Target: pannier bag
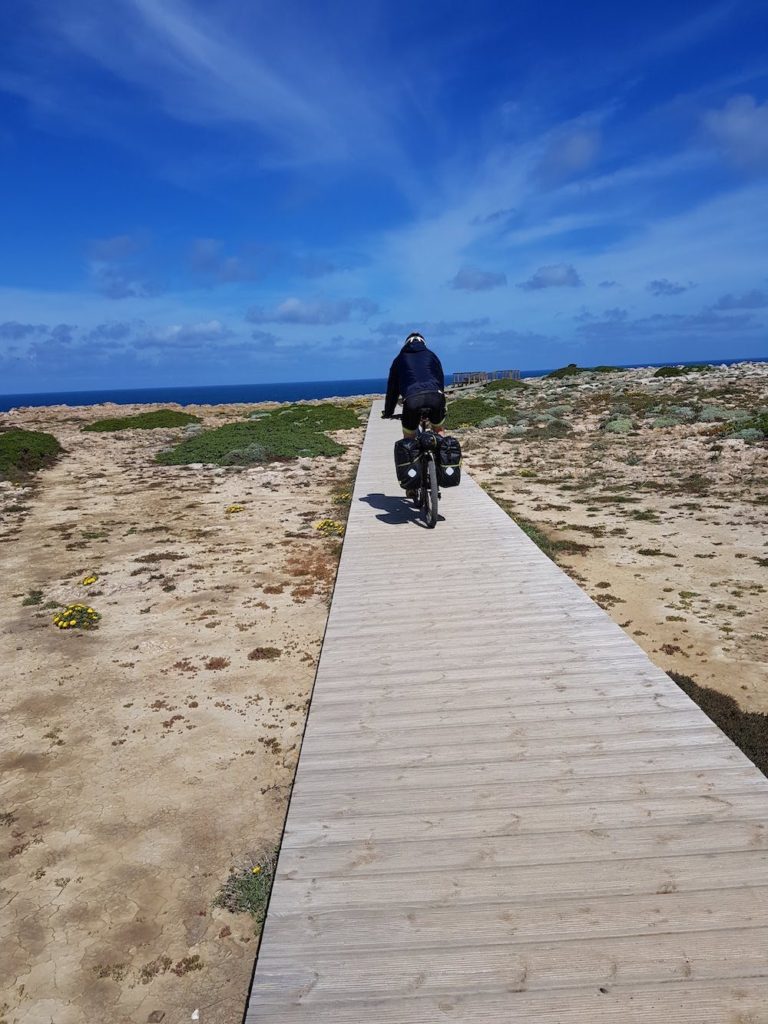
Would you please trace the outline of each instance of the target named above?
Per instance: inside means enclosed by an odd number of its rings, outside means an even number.
[[[459,442],[456,438],[448,436],[439,437],[437,456],[437,472],[439,485],[445,488],[459,485],[461,478],[461,470],[462,456]]]
[[[398,480],[401,487],[409,489],[417,488],[421,481],[421,448],[417,437],[405,438],[396,441],[394,446],[395,466]]]
[[[434,432],[430,430],[424,430],[417,435],[421,449],[424,452],[433,451],[431,452],[436,452],[438,444],[438,435]]]

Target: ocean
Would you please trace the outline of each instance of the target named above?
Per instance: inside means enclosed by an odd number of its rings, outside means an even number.
[[[0,395],[0,413],[14,408],[59,405],[76,406],[95,405],[103,403],[130,404],[145,404],[170,403],[182,405],[211,405],[237,403],[255,403],[268,401],[287,402],[386,392],[386,378],[343,380],[179,387],[158,387],[135,389],[111,389]],[[744,359],[707,360],[715,364],[732,364],[744,361],[767,362],[767,357]],[[552,368],[520,371],[523,378],[542,376],[550,372]],[[629,364],[622,368],[643,365],[652,366],[681,365],[677,362]],[[445,381],[450,382],[451,378],[448,374]],[[688,361],[689,366],[697,361]]]

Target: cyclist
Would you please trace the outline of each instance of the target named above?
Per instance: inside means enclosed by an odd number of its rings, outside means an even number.
[[[443,424],[446,416],[445,384],[443,368],[437,355],[426,347],[426,342],[420,333],[409,334],[400,352],[391,365],[383,414],[385,420],[393,416],[399,395],[403,397],[402,428],[404,437],[411,437],[415,435],[419,426],[421,410],[428,409],[430,421],[436,433],[444,434]]]

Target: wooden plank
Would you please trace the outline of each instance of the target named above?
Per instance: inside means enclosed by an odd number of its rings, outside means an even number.
[[[455,992],[545,991],[564,988],[629,986],[657,982],[674,983],[694,978],[698,980],[733,979],[768,976],[768,927],[655,935],[653,943],[639,943],[636,936],[544,943],[530,943],[521,948],[502,944],[475,948],[413,949],[357,952],[354,973],[336,951],[319,950],[311,965],[288,954],[269,957],[259,995],[266,1001],[279,1001],[288,989],[304,1005],[313,1006],[334,1001],[342,991],[346,999],[386,999],[392,996],[392,978],[399,978],[397,992],[425,997],[443,995],[447,976]]]
[[[679,796],[663,799],[641,799],[607,802],[597,799],[588,805],[559,802],[523,807],[508,789],[503,790],[504,802],[498,806],[478,808],[472,799],[474,789],[460,790],[465,802],[459,810],[436,809],[426,812],[408,808],[392,814],[370,813],[379,808],[379,801],[369,802],[370,812],[339,812],[338,804],[327,801],[318,802],[310,819],[307,806],[297,805],[306,814],[286,826],[285,845],[289,849],[344,842],[368,844],[403,843],[428,838],[431,844],[437,839],[445,845],[474,836],[478,854],[486,853],[487,845],[479,842],[483,837],[534,835],[540,848],[545,843],[557,841],[559,833],[567,833],[560,842],[567,842],[567,855],[572,854],[578,833],[608,835],[613,830],[655,825],[664,827],[663,833],[668,835],[670,826],[723,822],[735,830],[743,820],[760,821],[765,809],[763,792],[683,798]],[[543,852],[531,862],[544,862],[549,858]],[[682,835],[680,853],[686,850]],[[749,842],[743,848],[753,848]]]
[[[713,814],[731,816],[734,796],[757,792],[761,800],[764,789],[763,780],[750,765],[699,771],[679,771],[545,782],[538,781],[517,784],[476,782],[445,787],[438,786],[409,790],[405,799],[401,788],[371,792],[334,789],[325,796],[306,793],[303,788],[294,792],[292,802],[295,812],[288,822],[289,829],[296,825],[324,827],[324,823],[351,817],[386,816],[404,812],[428,814],[433,821],[434,815],[458,810],[502,808],[519,813],[533,807],[552,807],[554,815],[563,815],[563,807],[584,807],[623,802],[642,808],[653,802],[646,814],[669,816],[677,805],[682,814],[689,814],[693,821],[701,820],[701,814],[711,821]],[[607,807],[607,814],[624,816],[621,807]],[[673,808],[665,811],[671,801]]]
[[[746,884],[768,885],[768,854],[763,849],[684,856],[665,856],[642,859],[573,862],[565,872],[559,864],[537,863],[509,866],[483,864],[480,857],[470,871],[454,873],[434,870],[432,864],[393,874],[376,873],[371,876],[343,874],[295,879],[280,873],[280,884],[272,898],[277,912],[288,913],[320,909],[377,908],[402,898],[405,891],[411,904],[452,905],[459,914],[462,906],[489,903],[499,906],[536,899],[561,901],[603,896],[727,889]]]
[[[595,779],[678,770],[744,766],[747,759],[734,747],[719,743],[683,750],[637,751],[614,755],[586,755],[572,758],[554,757],[547,760],[504,760],[465,765],[460,762],[433,767],[429,765],[360,767],[353,769],[314,768],[309,772],[300,760],[297,777],[303,793],[318,795],[333,790],[369,792],[374,800],[377,792],[383,790],[399,790],[404,796],[412,790],[440,786],[503,783],[513,786],[523,783],[585,778]]]
[[[465,950],[503,944],[511,950],[531,943],[636,936],[653,945],[658,935],[763,927],[768,919],[768,887],[738,886],[730,889],[634,895],[598,896],[563,901],[530,899],[516,904],[462,906],[460,915],[454,906],[410,903],[408,891],[393,905],[375,908],[360,907],[285,914],[271,907],[262,951],[282,956],[289,952],[305,960],[321,950],[334,951],[341,959],[361,951],[450,948]]]
[[[754,796],[741,802],[741,819],[695,823],[685,819],[656,825],[657,817],[645,818],[636,826],[616,826],[574,830],[561,823],[550,822],[549,830],[520,831],[516,815],[490,815],[471,811],[441,819],[429,828],[429,839],[424,839],[423,822],[414,823],[410,831],[417,837],[411,839],[407,825],[397,832],[401,819],[386,819],[391,829],[383,838],[374,825],[367,838],[350,840],[333,829],[314,841],[308,841],[302,833],[293,832],[285,837],[281,876],[295,880],[310,874],[314,878],[333,875],[342,870],[348,876],[412,872],[422,864],[429,864],[432,870],[459,872],[490,865],[501,867],[532,864],[563,864],[651,858],[673,852],[676,857],[750,850],[768,851],[768,828],[762,816],[764,808]]]
[[[454,990],[448,976],[441,996],[419,997],[417,993],[403,993],[388,999],[335,1000],[324,1004],[305,1003],[284,1008],[284,1001],[259,1005],[253,1001],[246,1022],[284,1022],[288,1024],[359,1024],[368,1020],[380,1024],[422,1024],[426,1021],[481,1021],[485,1024],[508,1024],[512,1021],[535,1021],[539,1024],[618,1024],[657,1024],[661,1021],[679,1024],[763,1024],[768,1003],[768,979],[758,978],[702,980],[637,986],[615,986],[603,992],[599,987],[550,989],[543,992],[516,991],[512,988],[501,994],[476,993],[473,989]]]
[[[432,1024],[439,1021],[557,1024],[768,1024],[768,784],[763,776],[606,614],[540,552],[471,479],[443,497],[444,521],[432,532],[374,502],[391,477],[392,428],[373,409],[356,482],[347,533],[246,1021],[261,1024]]]
[[[439,736],[427,746],[414,743],[393,747],[379,744],[374,737],[367,747],[363,746],[347,751],[336,742],[329,743],[327,737],[310,738],[304,745],[303,760],[305,771],[364,768],[369,770],[378,768],[453,765],[459,763],[465,766],[505,761],[517,764],[567,758],[575,765],[578,759],[592,754],[617,755],[617,765],[629,754],[680,749],[686,754],[694,748],[711,746],[721,748],[721,734],[713,723],[699,727],[690,727],[679,730],[660,730],[603,736],[547,736],[526,742],[524,737],[485,742],[482,727],[467,729],[462,742],[442,743]]]

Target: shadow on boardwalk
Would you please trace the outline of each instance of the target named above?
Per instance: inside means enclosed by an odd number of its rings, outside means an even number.
[[[360,501],[370,505],[370,507],[381,512],[376,518],[387,525],[399,526],[411,524],[426,528],[419,509],[414,507],[412,503],[404,497],[387,495],[380,493],[371,493],[360,498]],[[438,522],[444,518],[438,515]]]

